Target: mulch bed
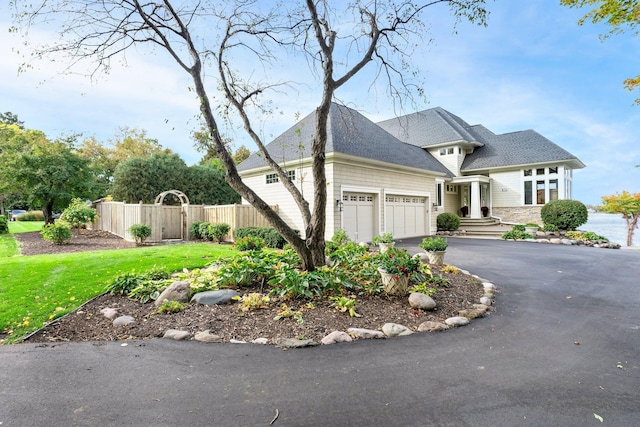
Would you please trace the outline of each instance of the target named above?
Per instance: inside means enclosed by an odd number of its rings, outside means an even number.
[[[107,341],[133,339],[149,339],[161,337],[167,329],[179,329],[193,333],[209,330],[226,341],[233,339],[247,341],[263,337],[274,343],[276,338],[297,338],[314,339],[317,343],[326,335],[335,330],[345,331],[351,327],[378,329],[386,322],[400,323],[414,330],[424,321],[444,321],[447,317],[457,316],[459,310],[471,307],[483,294],[483,288],[480,282],[470,276],[462,274],[441,273],[440,268],[432,267],[434,275],[441,274],[452,284],[448,287],[440,287],[432,297],[437,302],[437,308],[432,311],[415,310],[409,307],[406,297],[355,295],[358,305],[356,311],[362,317],[351,317],[346,313],[336,311],[327,299],[315,300],[309,306],[308,301],[282,300],[272,297],[268,309],[258,309],[243,313],[238,303],[211,307],[198,304],[188,304],[182,312],[171,314],[156,314],[153,303],[142,304],[122,296],[102,295],[90,301],[75,311],[53,322],[29,337],[27,342],[84,341]],[[43,241],[39,233],[23,233],[14,235],[20,243],[22,254],[27,255],[136,247],[133,243],[127,242],[108,233],[84,230],[73,236],[71,244],[58,246]],[[121,314],[133,316],[137,323],[124,327],[115,327],[100,311],[106,307],[119,309]],[[283,303],[293,310],[302,310],[302,323],[290,318],[273,320]],[[260,292],[260,286],[241,288],[240,293]]]

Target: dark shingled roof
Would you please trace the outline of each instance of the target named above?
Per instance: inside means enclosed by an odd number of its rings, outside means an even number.
[[[451,177],[451,173],[429,153],[418,147],[402,142],[356,111],[347,107],[332,103],[329,116],[329,127],[326,151],[345,154],[444,174]],[[314,111],[267,145],[267,149],[277,163],[311,157],[311,144],[315,131],[315,118],[316,112]],[[265,166],[266,162],[259,153],[254,153],[238,166],[238,170],[243,171]]]

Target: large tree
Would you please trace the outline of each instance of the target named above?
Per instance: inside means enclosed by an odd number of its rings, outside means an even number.
[[[630,32],[635,36],[639,36],[640,16],[640,0],[561,0],[561,4],[572,8],[593,7],[578,22],[579,26],[589,21],[595,24],[603,23],[610,27],[608,34],[600,35],[604,40],[608,36],[625,32]],[[623,83],[625,88],[630,91],[640,89],[640,73],[637,76],[626,79]],[[640,97],[635,100],[636,104],[640,104]]]
[[[27,201],[30,207],[42,209],[46,223],[53,223],[53,211],[64,209],[74,197],[91,197],[93,178],[87,161],[76,153],[70,141],[62,140],[50,141],[43,132],[35,130],[23,130],[17,125],[8,125],[0,124],[0,194],[18,194]]]
[[[430,0],[426,1],[360,0],[304,0],[292,2],[237,0],[233,1],[111,0],[40,0],[36,6],[25,0],[14,0],[19,27],[27,30],[36,24],[59,25],[61,39],[36,49],[36,56],[70,54],[74,63],[83,59],[92,59],[97,69],[108,68],[110,60],[126,51],[131,55],[142,51],[140,45],[149,45],[165,50],[190,77],[200,102],[200,113],[211,139],[211,146],[225,167],[226,179],[230,186],[267,218],[299,254],[304,268],[310,270],[325,263],[324,244],[327,197],[325,170],[325,152],[329,109],[337,91],[371,64],[377,67],[372,74],[388,79],[389,93],[398,100],[422,88],[411,85],[412,71],[408,65],[417,48],[428,43],[428,33],[423,20],[427,11],[438,4],[448,6],[457,21],[464,18],[484,25],[486,17],[485,0]],[[322,88],[317,110],[311,156],[314,191],[312,205],[303,195],[265,148],[265,144],[256,130],[253,113],[270,109],[267,95],[280,96],[290,86],[279,80],[270,65],[301,59],[298,70],[308,66]],[[221,126],[227,118],[237,118],[299,208],[305,228],[301,237],[263,200],[241,180],[232,157],[226,148]],[[244,74],[243,64],[255,63]],[[216,81],[205,86],[205,77]]]

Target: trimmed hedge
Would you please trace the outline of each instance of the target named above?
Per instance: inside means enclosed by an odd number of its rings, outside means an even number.
[[[452,231],[457,230],[460,224],[460,220],[459,216],[454,213],[442,213],[437,216],[437,227],[439,230]]]
[[[7,219],[4,215],[0,215],[0,234],[4,234],[9,232]]]
[[[286,243],[286,240],[272,227],[259,227],[252,226],[248,227],[242,227],[235,230],[235,240],[249,236],[258,237],[264,240],[267,247],[282,249]]]
[[[40,211],[31,211],[19,215],[15,217],[17,221],[44,221],[44,214]]]
[[[544,205],[541,210],[541,217],[545,225],[550,224],[557,226],[560,230],[574,230],[578,227],[586,223],[588,219],[588,212],[586,206],[581,202],[574,200],[555,200]]]

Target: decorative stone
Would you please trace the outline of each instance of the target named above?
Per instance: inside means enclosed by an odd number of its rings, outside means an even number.
[[[117,316],[118,318],[119,311],[118,309],[110,308],[103,308],[103,309],[99,311],[107,318],[111,320],[114,320]]]
[[[470,322],[468,318],[460,316],[455,316],[457,317],[452,317],[445,320],[445,324],[449,326],[464,326],[469,324]]]
[[[347,332],[353,336],[360,339],[381,339],[385,337],[384,333],[380,331],[368,329],[360,328],[347,328]]]
[[[314,346],[319,345],[311,339],[304,339],[304,340],[292,338],[277,338],[276,341],[276,346],[287,349],[288,348],[300,348]]]
[[[391,337],[400,336],[404,336],[413,334],[413,332],[407,327],[403,325],[394,323],[387,323],[382,326],[382,331],[386,336]]]
[[[190,337],[190,332],[181,330],[171,329],[169,329],[164,333],[163,338],[177,340],[184,340]]]
[[[488,282],[483,282],[482,284],[485,290],[495,290],[496,288],[495,284]]]
[[[492,304],[492,300],[489,298],[483,296],[483,297],[480,298],[480,303],[485,305],[487,306],[491,306]]]
[[[120,316],[113,320],[113,326],[126,326],[134,323],[137,321],[131,316]]]
[[[546,244],[550,243],[550,240],[545,238],[544,238],[540,239],[537,239],[537,242],[540,243],[548,243]]]
[[[222,342],[222,338],[218,335],[212,334],[209,329],[204,331],[201,331],[196,333],[194,337],[195,340],[202,342],[212,343],[215,342]]]
[[[486,308],[485,310],[473,309],[463,309],[458,312],[459,316],[464,317],[471,320],[475,318],[482,317],[486,311]]]
[[[552,238],[551,240],[550,238],[550,243],[553,244],[561,244],[562,242],[563,241],[559,238]]]
[[[268,344],[269,340],[268,339],[263,337],[259,337],[251,341],[251,343],[256,344],[264,345]]]
[[[490,310],[490,307],[486,305],[482,304],[473,304],[472,307],[474,310],[478,310],[482,312],[483,314]]]
[[[427,321],[422,323],[418,326],[418,331],[421,332],[435,332],[445,330],[449,328],[446,324],[439,322],[431,321]]]
[[[427,310],[433,310],[436,306],[436,302],[432,298],[425,294],[415,292],[410,294],[409,299],[409,303],[412,308]]]
[[[233,344],[247,344],[247,342],[243,340],[232,339],[231,338],[229,342]]]
[[[334,331],[322,338],[321,343],[324,345],[328,345],[343,342],[352,342],[352,337],[345,332],[341,331]]]
[[[240,297],[240,294],[234,290],[227,289],[223,290],[209,291],[202,292],[195,294],[190,301],[205,305],[220,305],[229,303],[234,301],[233,298],[236,297]]]
[[[163,304],[164,301],[172,301],[185,302],[189,301],[190,290],[190,286],[189,282],[183,281],[176,281],[166,288],[159,296],[154,303],[155,306],[158,307]]]

